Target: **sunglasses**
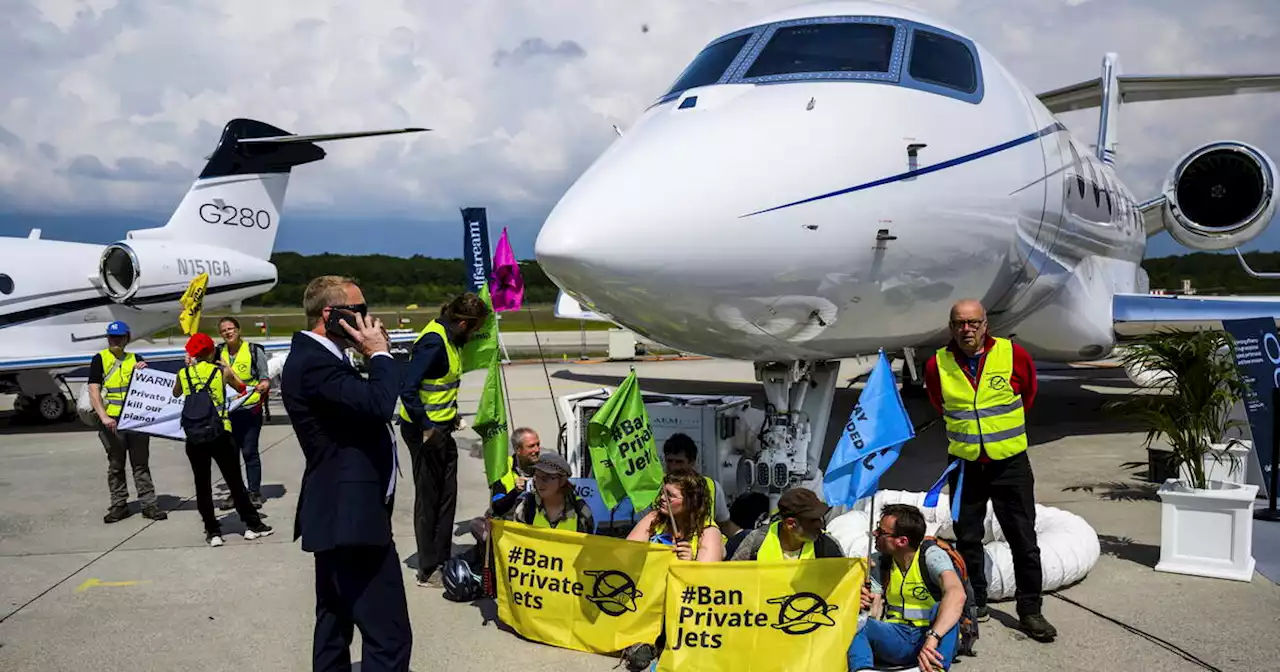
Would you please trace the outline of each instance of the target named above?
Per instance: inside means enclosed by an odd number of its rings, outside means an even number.
[[[368,306],[364,303],[359,304],[337,305],[328,306],[333,310],[340,310],[352,313],[357,313],[363,316],[367,317],[368,311]]]

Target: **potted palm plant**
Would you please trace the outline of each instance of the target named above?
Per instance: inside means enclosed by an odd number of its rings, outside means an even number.
[[[1236,453],[1242,442],[1226,435],[1246,424],[1229,416],[1233,407],[1247,391],[1234,360],[1234,342],[1228,333],[1220,331],[1168,331],[1147,336],[1127,346],[1121,358],[1125,367],[1164,374],[1151,377],[1149,387],[1110,406],[1147,425],[1146,448],[1162,436],[1170,448],[1169,458],[1179,477],[1167,479],[1158,490],[1162,511],[1160,560],[1156,570],[1250,582],[1255,564],[1252,555],[1252,512],[1257,486],[1206,478],[1206,462],[1238,461]]]

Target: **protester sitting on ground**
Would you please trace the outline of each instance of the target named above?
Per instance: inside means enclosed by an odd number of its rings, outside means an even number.
[[[217,415],[214,426],[220,422],[222,429],[214,438],[201,441],[193,439],[189,434],[186,440],[186,453],[192,468],[198,508],[206,531],[206,541],[212,548],[224,545],[220,524],[215,514],[212,494],[210,460],[216,463],[228,488],[236,509],[246,529],[243,535],[246,540],[253,540],[271,534],[272,528],[264,524],[260,514],[250,499],[240,472],[240,458],[232,439],[232,427],[228,416],[225,389],[228,384],[239,393],[244,393],[247,387],[236,375],[230,365],[214,362],[215,346],[211,338],[204,333],[196,333],[190,337],[185,347],[187,355],[187,366],[179,371],[172,391],[174,397],[187,397],[198,391],[206,390]]]
[[[484,515],[470,520],[469,527],[472,536],[481,544],[487,540],[488,520],[493,517],[504,517],[516,504],[520,495],[526,491],[528,479],[533,476],[533,466],[540,457],[540,438],[536,431],[528,427],[519,427],[511,434],[512,454],[508,458],[508,473],[490,486],[490,505]]]
[[[523,492],[517,498],[517,503],[502,518],[542,528],[566,529],[586,534],[594,533],[595,524],[589,505],[577,496],[569,479],[570,469],[566,459],[554,451],[539,456],[538,461],[533,464],[534,476],[533,492]]]
[[[820,558],[845,557],[839,543],[824,531],[825,517],[830,509],[813,491],[801,486],[783,492],[778,503],[778,512],[769,526],[753,530],[741,541],[731,559],[735,561],[742,560],[777,561]]]
[[[678,559],[705,562],[716,562],[724,559],[724,536],[711,521],[709,496],[705,480],[692,470],[682,469],[667,473],[662,483],[662,489],[654,503],[654,508],[644,515],[627,536],[627,540],[671,544]]]
[[[763,523],[768,520],[770,504],[768,495],[758,492],[749,492],[738,496],[730,507],[730,520],[722,529],[727,535],[725,550],[725,558],[731,558],[741,543],[749,534]]]
[[[949,669],[955,655],[960,621],[967,595],[950,555],[943,549],[931,543],[920,552],[926,529],[923,514],[914,506],[902,504],[884,505],[878,526],[874,532],[876,552],[869,558],[869,576],[871,587],[862,586],[861,607],[866,610],[883,601],[885,614],[882,620],[867,619],[854,638],[848,655],[850,671],[871,670],[876,664],[901,665],[917,664],[922,672]]]
[[[682,433],[674,433],[664,442],[663,449],[665,471],[669,473],[683,469],[687,469],[700,474],[697,462],[698,446],[689,435]],[[707,476],[702,476],[709,492],[708,499],[710,503],[709,514],[714,516],[713,522],[719,525],[727,535],[730,531],[725,529],[731,518],[726,502],[723,489],[715,479]]]

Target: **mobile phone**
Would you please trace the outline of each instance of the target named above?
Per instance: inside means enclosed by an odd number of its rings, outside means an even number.
[[[330,336],[344,338],[350,340],[350,335],[341,325],[342,322],[349,324],[353,330],[358,330],[359,328],[354,314],[339,310],[332,309],[325,323],[326,332]]]

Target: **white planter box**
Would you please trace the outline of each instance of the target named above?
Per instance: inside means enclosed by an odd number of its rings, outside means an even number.
[[[1174,479],[1168,479],[1157,492],[1162,503],[1160,560],[1155,569],[1160,571],[1251,582],[1255,564],[1252,554],[1253,508],[1257,486],[1210,480],[1207,489],[1200,490]]]
[[[1251,459],[1252,450],[1251,441],[1243,440],[1238,444],[1233,446],[1226,455],[1220,455],[1225,451],[1227,443],[1217,443],[1211,445],[1212,453],[1206,453],[1203,458],[1203,466],[1206,482],[1213,481],[1236,484],[1246,484],[1248,480],[1246,476]],[[1194,481],[1184,464],[1179,470],[1180,478],[1188,483]],[[1217,457],[1213,453],[1219,453]]]

